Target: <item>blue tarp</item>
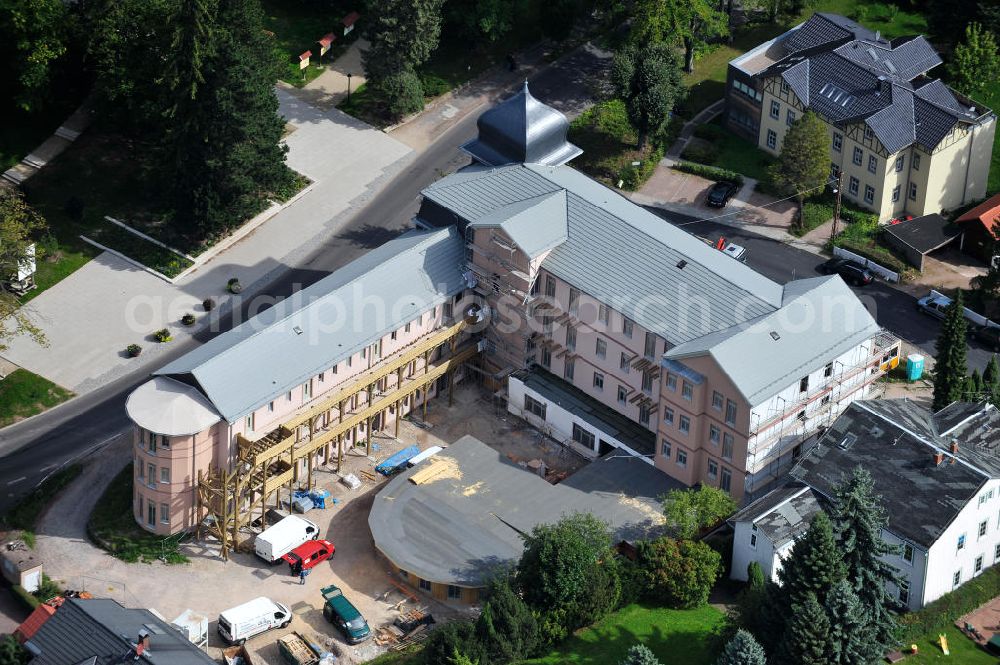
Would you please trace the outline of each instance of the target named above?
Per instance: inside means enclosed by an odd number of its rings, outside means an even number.
[[[374,467],[376,471],[384,475],[389,476],[405,467],[407,461],[419,453],[420,451],[418,446],[410,446],[394,454]]]
[[[326,508],[328,503],[330,503],[330,491],[323,489],[316,489],[311,492],[309,496],[316,508]]]

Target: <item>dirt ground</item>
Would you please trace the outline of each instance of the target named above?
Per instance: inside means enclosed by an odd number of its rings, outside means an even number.
[[[493,404],[491,395],[470,384],[456,388],[454,405],[449,408],[447,398],[431,401],[426,422],[402,421],[398,441],[389,433],[376,437],[371,457],[351,453],[346,458],[344,473],[353,472],[363,480],[363,486],[354,492],[341,483],[337,474],[323,467],[313,473],[316,485],[329,490],[338,503],[327,509],[311,511],[305,516],[319,524],[323,536],[336,544],[336,556],[314,569],[302,587],[284,564],[270,567],[251,554],[236,553],[223,562],[214,543],[188,541],[181,546],[191,562],[183,565],[129,564],[115,559],[91,544],[84,531],[90,512],[109,482],[131,457],[128,439],[118,440],[91,459],[81,477],[48,508],[37,529],[37,549],[44,562],[46,572],[66,588],[91,591],[96,596],[113,598],[128,606],[153,608],[169,620],[190,608],[210,616],[209,654],[220,658],[221,641],[216,631],[215,618],[223,610],[263,594],[290,607],[296,617],[286,631],[273,631],[249,640],[247,646],[263,663],[280,663],[275,640],[284,632],[298,631],[339,655],[341,664],[359,663],[375,657],[382,650],[372,641],[348,647],[322,616],[319,588],[332,582],[341,587],[374,629],[390,623],[400,612],[419,607],[428,609],[439,622],[474,611],[471,607],[445,605],[424,594],[406,587],[415,602],[397,588],[384,560],[375,552],[366,520],[375,496],[385,480],[372,469],[380,460],[409,445],[447,445],[466,434],[472,434],[519,462],[542,458],[553,471],[573,472],[587,461],[550,440]],[[372,483],[357,473],[362,469],[375,475],[379,482]]]

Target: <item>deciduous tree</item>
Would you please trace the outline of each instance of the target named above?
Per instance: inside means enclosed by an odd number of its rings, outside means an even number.
[[[65,54],[67,36],[70,32],[67,4],[61,0],[0,0],[0,56],[4,65],[0,80],[8,97],[24,110],[30,111],[55,94],[49,88],[53,63]]]
[[[617,96],[624,101],[628,117],[638,136],[638,149],[644,149],[648,138],[662,129],[676,103],[683,96],[683,88],[676,57],[670,47],[662,44],[655,44],[643,48],[628,46],[614,56],[611,77]]]
[[[646,572],[647,580],[646,587],[648,595],[658,602],[677,608],[694,608],[706,603],[712,588],[721,571],[721,556],[704,542],[687,540],[677,541],[668,537],[662,537],[655,540],[639,543],[639,561]]]
[[[9,279],[17,274],[18,268],[30,260],[29,247],[33,244],[32,236],[38,234],[46,225],[41,216],[31,209],[20,195],[4,188],[0,188],[0,279]],[[16,336],[25,334],[41,345],[47,344],[43,333],[20,307],[20,302],[15,295],[5,290],[0,289],[0,351],[7,349],[6,341]]]
[[[696,47],[715,37],[728,35],[728,14],[718,9],[718,3],[711,0],[637,0],[633,11],[634,17],[632,31],[632,37],[634,42],[644,48],[656,43],[679,44],[684,49],[684,71],[694,72],[694,54]]]
[[[750,632],[740,628],[731,639],[727,642],[723,651],[716,662],[716,665],[766,665],[766,655],[763,648]]]
[[[701,485],[696,488],[670,491],[663,500],[663,507],[668,529],[674,538],[687,539],[693,538],[701,529],[716,525],[735,511],[736,503],[726,491],[706,485]]]
[[[788,128],[785,135],[778,160],[772,168],[770,174],[774,182],[788,194],[795,197],[798,205],[797,223],[802,224],[802,210],[805,199],[821,192],[830,179],[830,144],[827,126],[815,113],[808,111]]]
[[[954,402],[962,399],[967,373],[967,324],[964,315],[964,307],[961,289],[946,310],[935,348],[936,352],[934,372],[933,409],[937,411]]]
[[[965,27],[964,40],[955,47],[948,65],[948,71],[953,87],[968,95],[975,95],[1000,76],[1000,56],[995,35],[977,22],[972,22]]]
[[[391,74],[407,69],[415,69],[425,62],[437,47],[440,38],[442,0],[373,0],[370,10],[366,33],[370,46],[361,55],[367,79],[377,83]]]

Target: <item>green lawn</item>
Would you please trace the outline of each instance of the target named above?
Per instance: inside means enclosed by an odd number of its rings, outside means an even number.
[[[756,144],[737,135],[721,125],[721,118],[717,118],[711,122],[696,129],[696,136],[710,143],[702,150],[695,150],[691,154],[685,153],[683,158],[693,161],[722,167],[742,174],[748,177],[764,182],[769,180],[768,168],[776,161],[772,156],[758,148]]]
[[[357,29],[346,38],[343,34],[342,18],[355,9],[363,11],[362,3],[353,3],[346,0],[339,0],[332,2],[311,2],[307,0],[264,0],[265,28],[274,33],[275,45],[286,65],[280,78],[290,84],[300,87],[317,77],[327,64],[344,52],[351,41],[357,37]],[[317,40],[331,31],[338,37],[326,55],[320,58]],[[312,51],[311,65],[303,72],[299,68],[299,55],[308,50]]]
[[[675,610],[631,604],[570,638],[551,653],[541,658],[525,661],[523,665],[559,665],[566,664],[589,665],[606,665],[620,662],[630,647],[641,642],[651,649],[663,663],[675,663],[687,665],[709,665],[712,661],[708,637],[723,622],[724,614],[709,606],[693,610]]]
[[[19,368],[0,381],[0,428],[32,416],[61,403],[72,397],[73,393],[27,370]]]
[[[82,472],[82,465],[74,464],[57,471],[51,475],[42,483],[19,501],[0,517],[0,524],[10,528],[24,530],[25,541],[33,548],[34,532],[38,518],[42,512],[53,500],[55,496]]]
[[[622,181],[622,189],[636,190],[647,180],[662,157],[663,148],[653,145],[654,140],[652,136],[643,152],[637,149],[637,137],[626,116],[623,103],[619,100],[610,100],[591,107],[572,122],[568,139],[583,149],[583,154],[574,161],[576,168],[612,187],[616,187],[618,182]],[[634,167],[633,162],[639,162],[640,166]]]
[[[903,662],[907,665],[922,665],[932,663],[952,663],[964,665],[996,665],[998,658],[988,653],[964,635],[952,625],[944,631],[947,637],[950,652],[950,656],[945,656],[938,645],[938,638],[937,633],[925,636],[917,641],[918,655],[907,656]]]

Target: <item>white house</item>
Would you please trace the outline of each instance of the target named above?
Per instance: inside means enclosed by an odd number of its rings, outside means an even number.
[[[900,554],[890,558],[906,582],[890,590],[905,609],[916,610],[956,588],[1000,560],[1000,413],[994,405],[955,403],[934,414],[907,399],[854,402],[791,471],[793,482],[758,499],[730,518],[735,530],[731,578],[746,581],[749,562],[758,561],[767,578],[776,579],[782,558],[787,556],[797,538],[804,534],[813,516],[831,501],[835,486],[859,464],[870,472],[888,518],[884,540],[901,548]]]

